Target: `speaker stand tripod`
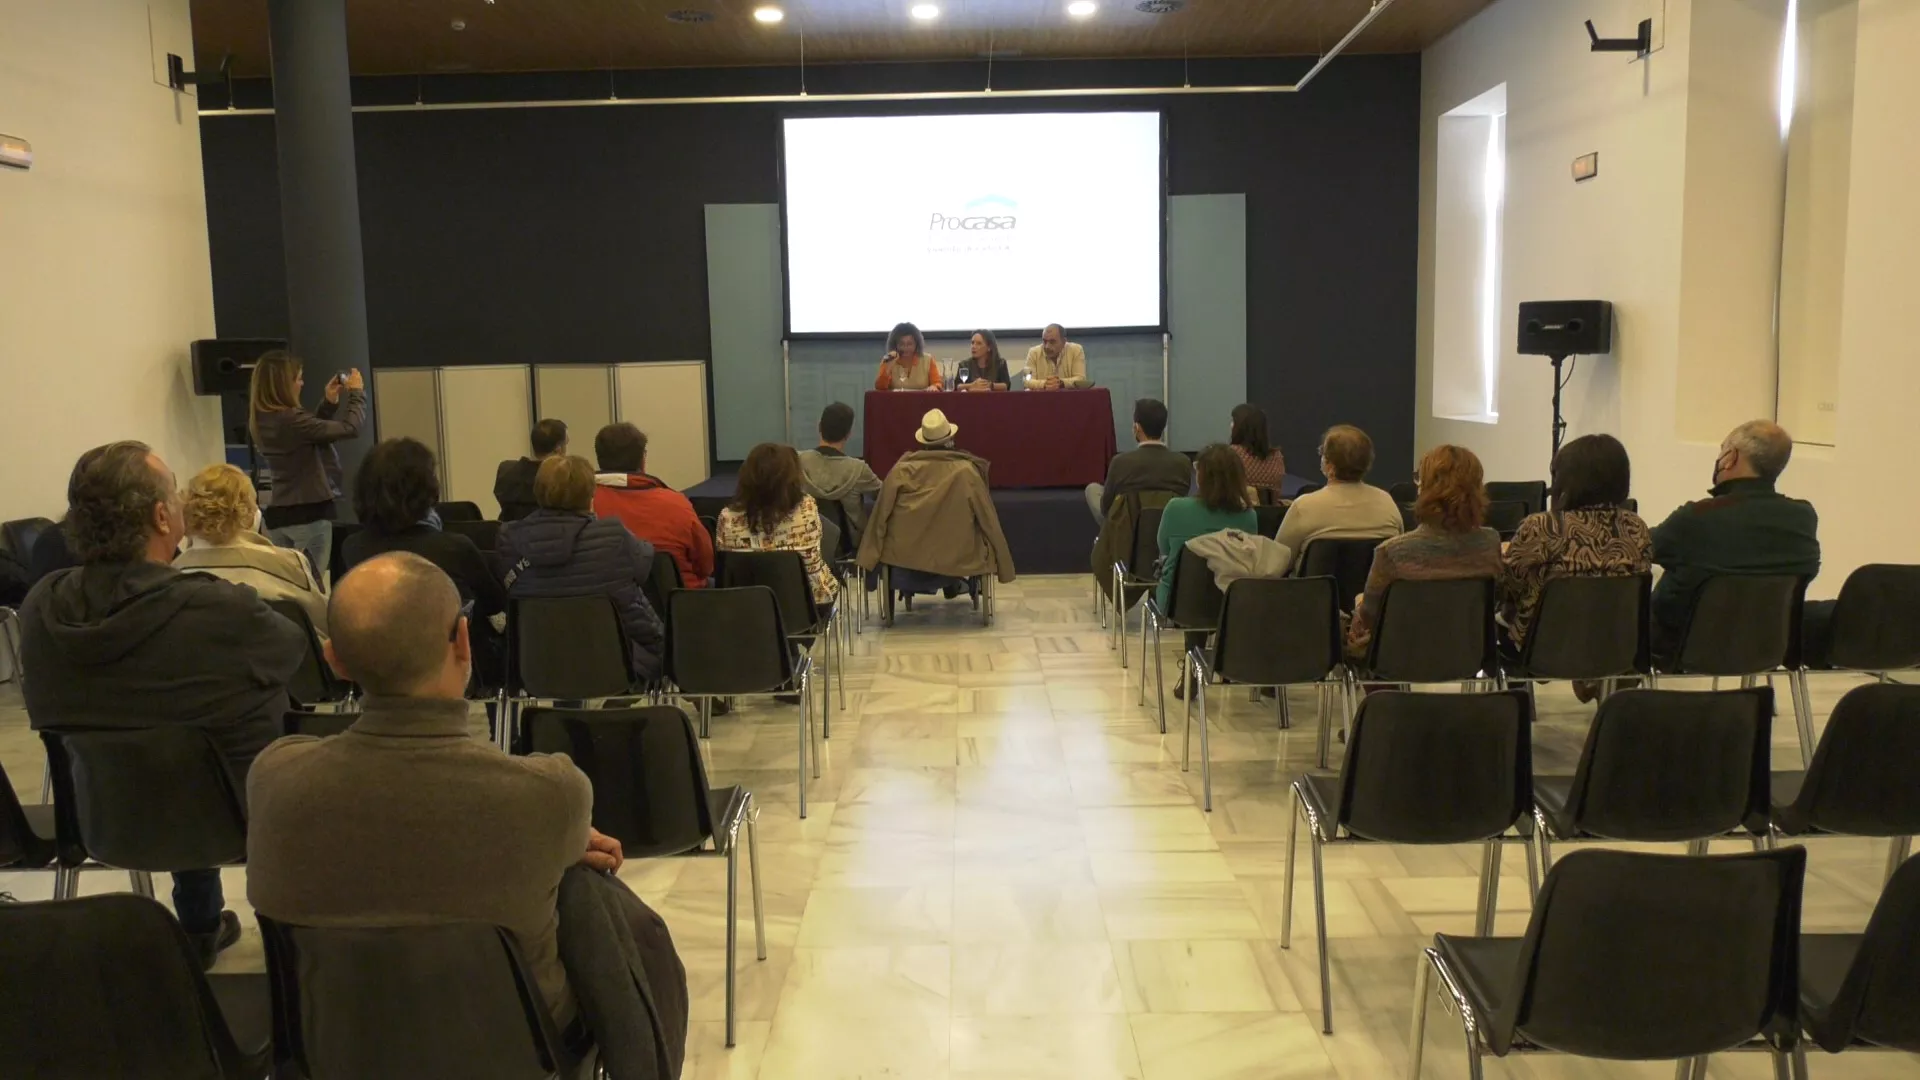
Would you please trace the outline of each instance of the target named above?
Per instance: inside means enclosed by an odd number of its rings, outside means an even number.
[[[1552,454],[1549,461],[1556,457],[1562,444],[1567,425],[1562,412],[1562,392],[1570,375],[1563,376],[1563,366],[1570,357],[1563,355],[1557,355],[1549,357],[1553,368],[1554,388],[1552,398],[1552,412],[1551,436]]]

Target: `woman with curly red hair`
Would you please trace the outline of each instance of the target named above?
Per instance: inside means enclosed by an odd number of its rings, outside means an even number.
[[[1346,643],[1350,655],[1365,654],[1373,632],[1370,613],[1379,611],[1388,585],[1397,580],[1441,580],[1483,577],[1498,580],[1503,568],[1499,534],[1482,524],[1488,504],[1482,464],[1470,449],[1444,444],[1431,450],[1421,461],[1418,472],[1419,494],[1413,510],[1419,524],[1415,530],[1382,542],[1376,550],[1363,598],[1356,604]]]

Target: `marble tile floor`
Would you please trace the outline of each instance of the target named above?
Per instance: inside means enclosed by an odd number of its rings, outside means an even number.
[[[846,667],[847,709],[837,711],[804,822],[796,817],[792,711],[757,705],[715,720],[708,761],[716,784],[746,783],[761,801],[769,960],[755,963],[743,894],[738,1047],[723,1048],[724,862],[712,859],[630,863],[621,875],[666,917],[688,969],[694,1012],[685,1076],[699,1080],[1224,1080],[1228,1078],[1384,1078],[1404,1075],[1416,953],[1435,931],[1471,932],[1477,848],[1330,847],[1325,861],[1336,1033],[1320,1034],[1310,880],[1302,854],[1293,949],[1278,947],[1288,778],[1313,764],[1314,694],[1293,695],[1294,730],[1276,731],[1273,708],[1221,690],[1211,700],[1215,812],[1199,810],[1199,773],[1180,770],[1179,703],[1170,702],[1173,733],[1163,738],[1093,617],[1087,577],[1030,577],[1000,588],[996,625],[982,629],[964,601],[920,603],[890,631],[869,623]],[[1885,845],[1831,838],[1812,842],[1804,924],[1813,931],[1863,928],[1879,891]],[[1543,689],[1535,758],[1540,768],[1572,771],[1591,711],[1556,684]],[[1670,1078],[1671,1064],[1626,1065],[1545,1056],[1488,1061],[1489,1078]],[[0,761],[27,802],[37,799],[43,758],[11,686],[0,688]],[[1920,1077],[1920,1060],[1898,1054],[1813,1055],[1816,1079]],[[1459,1023],[1437,1007],[1429,1016],[1426,1077],[1465,1076]],[[1504,863],[1497,932],[1520,934],[1528,917],[1523,859],[1513,850]],[[263,953],[244,901],[244,870],[227,871],[228,898],[249,926],[221,970],[260,969]],[[1773,1075],[1762,1055],[1718,1055],[1708,1073],[1717,1080]],[[0,874],[0,888],[26,900],[50,896],[50,874]],[[1811,684],[1821,718],[1852,681],[1823,675]],[[1775,762],[1798,765],[1792,723],[1784,716],[1775,727]],[[124,889],[124,878],[105,872],[83,877],[83,892]]]

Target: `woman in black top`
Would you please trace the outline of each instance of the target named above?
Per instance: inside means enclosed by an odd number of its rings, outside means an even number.
[[[426,446],[408,437],[379,442],[363,461],[356,475],[353,503],[362,528],[344,541],[342,555],[346,571],[377,555],[392,551],[406,551],[425,557],[449,575],[464,600],[474,604],[472,625],[476,670],[486,684],[497,686],[504,665],[501,638],[489,618],[505,612],[506,592],[499,577],[472,540],[461,534],[443,532],[434,510],[440,495],[434,455]]]
[[[1009,388],[1010,380],[1008,367],[1000,352],[996,337],[990,330],[979,330],[972,335],[969,357],[960,365],[955,377],[955,389],[971,391],[1004,391]]]

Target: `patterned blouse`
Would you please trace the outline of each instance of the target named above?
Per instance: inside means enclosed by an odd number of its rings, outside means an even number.
[[[1272,449],[1265,458],[1255,458],[1245,447],[1235,444],[1233,448],[1242,459],[1249,486],[1258,489],[1271,490],[1278,498],[1286,473],[1284,457],[1278,449]]]
[[[816,503],[812,496],[804,495],[795,509],[770,532],[756,533],[750,530],[744,513],[731,507],[722,510],[717,520],[716,547],[724,551],[796,551],[801,555],[807,571],[814,601],[822,604],[832,599],[838,588],[837,580],[821,554],[821,526]]]
[[[1522,643],[1530,629],[1547,581],[1569,576],[1623,576],[1650,572],[1652,545],[1649,528],[1634,512],[1614,507],[1595,507],[1563,512],[1556,511],[1533,514],[1522,521],[1506,552],[1500,590],[1502,615],[1514,644]]]
[[[1471,578],[1499,578],[1502,567],[1499,535],[1493,529],[1482,527],[1456,532],[1423,523],[1412,531],[1386,540],[1376,548],[1363,597],[1349,625],[1347,647],[1350,655],[1365,656],[1372,637],[1371,619],[1378,614],[1388,586],[1396,580],[1449,580]]]

